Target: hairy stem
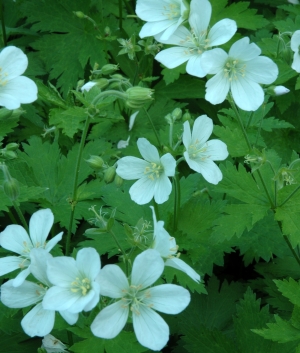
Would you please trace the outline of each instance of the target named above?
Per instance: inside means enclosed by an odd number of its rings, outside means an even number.
[[[16,202],[14,201],[13,200],[13,205],[23,225],[23,226],[29,235],[29,229],[26,221],[20,208]]]

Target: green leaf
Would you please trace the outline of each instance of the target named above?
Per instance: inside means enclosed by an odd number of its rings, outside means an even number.
[[[161,73],[162,73],[164,77],[163,78],[167,86],[171,83],[172,83],[179,79],[180,75],[180,74],[184,74],[186,71],[185,67],[186,65],[187,64],[183,64],[173,69],[164,68]]]
[[[3,137],[7,135],[9,133],[13,131],[13,128],[17,126],[19,121],[20,116],[24,111],[21,109],[9,110],[5,108],[1,108],[0,111],[0,143]]]
[[[299,306],[300,306],[300,284],[292,278],[289,278],[289,280],[283,279],[285,280],[274,280],[275,283],[278,289],[282,294],[284,296],[288,298],[292,304]]]

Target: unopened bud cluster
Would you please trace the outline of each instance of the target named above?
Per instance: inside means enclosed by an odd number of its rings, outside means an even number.
[[[112,183],[114,180],[117,186],[121,186],[123,183],[123,179],[119,176],[116,173],[116,167],[115,165],[111,166],[108,166],[100,156],[97,156],[93,155],[87,160],[86,161],[91,168],[96,172],[97,177],[103,179],[107,183]]]
[[[10,200],[14,201],[19,197],[20,193],[19,189],[19,185],[18,181],[14,178],[12,178],[10,174],[6,165],[4,164],[0,164],[0,170],[2,170],[4,177],[4,181],[2,185],[3,190],[5,194]]]

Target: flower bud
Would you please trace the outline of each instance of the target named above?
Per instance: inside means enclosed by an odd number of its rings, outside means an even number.
[[[278,96],[286,94],[290,92],[291,91],[287,88],[283,86],[275,86],[273,85],[267,88],[267,93],[274,96]]]
[[[81,18],[86,18],[86,16],[83,12],[79,11],[75,11],[73,12],[77,17],[83,19]]]
[[[175,108],[172,113],[172,115],[171,113],[174,123],[175,121],[176,120],[180,120],[182,116],[182,110],[179,108]]]
[[[10,199],[10,200],[14,201],[19,197],[20,193],[19,188],[19,184],[17,180],[13,178],[11,178],[9,179],[4,181],[3,184],[3,188],[4,192]]]
[[[101,73],[104,75],[109,75],[113,73],[118,70],[119,70],[118,65],[109,64],[102,66]]]
[[[188,110],[186,110],[182,117],[182,119],[185,123],[185,121],[190,121],[191,119],[191,115]]]
[[[171,124],[169,125],[173,124],[173,122],[171,114],[167,114],[164,118],[168,124]]]
[[[14,151],[18,149],[19,145],[20,144],[14,143],[10,143],[6,145],[5,149],[9,151]]]
[[[117,187],[121,187],[123,183],[123,179],[117,174],[116,173],[114,180],[115,184]]]
[[[13,151],[10,151],[5,148],[5,149],[0,150],[0,155],[5,159],[13,159],[17,158],[17,154]]]
[[[97,170],[101,170],[104,163],[103,159],[102,158],[98,156],[92,155],[86,162],[88,163],[91,168],[97,171]]]
[[[111,30],[107,25],[104,29],[104,33],[106,37],[111,36]]]
[[[107,168],[104,174],[104,180],[106,183],[110,183],[113,182],[114,179],[116,174],[116,167],[114,166],[112,166]]]
[[[138,86],[134,86],[127,89],[126,93],[127,95],[126,105],[132,108],[137,109],[141,107],[145,104],[153,100],[152,96],[153,92],[153,90],[148,88]]]

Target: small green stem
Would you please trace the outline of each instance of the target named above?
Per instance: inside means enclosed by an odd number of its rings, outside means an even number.
[[[123,11],[122,4],[122,0],[119,0],[119,29],[122,30],[122,21]]]
[[[5,24],[4,17],[4,9],[3,0],[0,0],[0,3],[1,21],[2,30],[3,44],[5,48],[7,45],[7,40]]]
[[[158,134],[151,118],[149,114],[145,108],[143,106],[143,109],[150,123],[155,135],[160,149],[162,150],[162,146],[163,146],[161,142]]]
[[[285,235],[283,235],[284,238],[286,242],[294,257],[298,264],[300,265],[300,259],[293,248],[292,247],[292,246],[287,236]]]
[[[185,160],[185,158],[183,156],[181,157],[176,161],[176,165],[177,165],[181,162]]]
[[[76,197],[78,180],[80,164],[81,164],[82,154],[90,122],[91,118],[88,114],[82,134],[77,157],[75,168],[73,184],[73,190],[71,198],[72,205],[71,206],[71,211],[68,230],[66,242],[66,249],[65,254],[67,257],[70,253],[70,244],[71,240],[72,228],[74,216],[76,204]]]
[[[251,112],[250,115],[249,119],[248,120],[247,124],[245,128],[245,130],[247,130],[251,123],[254,113],[255,112]]]
[[[97,104],[98,101],[102,98],[104,98],[108,96],[115,96],[121,99],[126,99],[126,95],[123,93],[119,91],[113,90],[108,90],[103,92],[102,92],[94,98],[91,104],[92,106]]]
[[[109,232],[112,236],[114,240],[117,245],[118,248],[121,252],[122,253],[125,260],[125,269],[126,275],[128,278],[129,274],[129,270],[128,265],[129,260],[127,255],[125,251],[118,240],[116,236],[112,230],[109,230]]]
[[[170,124],[169,133],[169,144],[172,150],[173,148],[173,123]]]
[[[159,220],[160,219],[158,205],[154,200],[153,198],[153,204],[156,216],[157,219]]]
[[[175,196],[174,203],[173,227],[173,231],[174,233],[177,229],[179,215],[180,205],[180,182],[178,174],[175,174],[174,179],[173,177],[174,183]]]
[[[296,191],[297,193],[300,188],[300,186],[298,186],[285,200],[277,207],[281,207],[296,193]]]
[[[18,224],[18,223],[16,219],[10,209],[9,208],[8,215],[10,219],[13,224]]]
[[[29,235],[29,229],[26,221],[20,208],[16,202],[15,201],[11,201],[13,202],[13,205],[23,225],[23,226]]]
[[[260,171],[261,170],[258,170],[256,171],[258,175],[263,186],[265,192],[269,201],[271,208],[273,209],[275,208],[274,203],[268,190],[264,180]]]

